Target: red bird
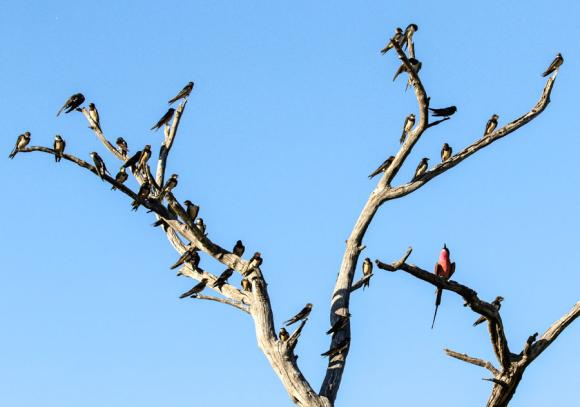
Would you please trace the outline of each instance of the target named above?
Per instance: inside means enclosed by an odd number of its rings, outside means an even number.
[[[455,262],[450,262],[450,252],[444,243],[438,261],[435,266],[434,272],[437,276],[447,280],[454,274],[455,270]],[[436,300],[435,304],[436,306],[431,329],[433,329],[435,320],[437,313],[438,307],[440,304],[443,290],[441,288],[437,288],[436,295]]]

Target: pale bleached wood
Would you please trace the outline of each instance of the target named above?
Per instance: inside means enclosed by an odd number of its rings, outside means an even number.
[[[478,366],[483,367],[489,370],[495,376],[493,377],[500,375],[500,371],[496,368],[495,368],[491,362],[478,358],[472,357],[466,354],[462,354],[458,352],[448,349],[444,349],[445,353],[449,356]]]

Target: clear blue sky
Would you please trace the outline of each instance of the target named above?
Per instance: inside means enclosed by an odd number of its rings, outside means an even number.
[[[110,139],[123,135],[133,152],[146,143],[158,145],[162,135],[148,130],[167,108],[166,101],[191,79],[197,82],[171,156],[169,171],[181,174],[176,196],[199,203],[211,238],[227,247],[242,238],[249,252],[261,250],[277,322],[283,321],[310,301],[315,307],[297,348],[301,368],[317,390],[324,375],[329,303],[345,240],[375,182],[366,179],[369,172],[396,150],[404,117],[417,109],[412,92],[404,93],[404,80],[390,82],[397,63],[392,54],[382,58],[378,52],[395,27],[417,22],[416,51],[423,64],[422,77],[434,106],[457,105],[459,110],[452,120],[426,133],[397,180],[408,180],[421,156],[438,157],[441,144],[447,140],[457,151],[479,137],[490,114],[499,113],[501,124],[525,112],[537,101],[545,81],[539,76],[558,51],[566,57],[546,112],[525,128],[481,152],[412,195],[383,206],[367,234],[365,256],[393,261],[411,244],[415,249],[410,261],[431,270],[443,242],[447,243],[457,264],[456,280],[474,287],[485,300],[504,295],[503,317],[511,347],[518,352],[532,332],[542,332],[580,299],[578,232],[580,225],[578,91],[580,87],[578,1],[526,2],[405,1],[321,2],[214,1],[210,2],[3,2],[0,6],[0,104],[1,152],[6,158],[20,132],[31,130],[34,144],[51,145],[55,133],[64,135],[68,151],[88,160],[93,149],[113,163],[78,113],[55,118],[56,111],[71,94],[81,92],[100,109],[102,127]],[[177,256],[145,211],[131,212],[128,199],[66,161],[58,165],[46,154],[21,155],[12,160],[0,159],[0,175],[4,186],[0,291],[0,405],[13,407],[126,406],[291,406],[286,393],[258,349],[250,317],[222,305],[176,298],[193,284],[167,269]],[[457,296],[445,292],[435,331],[430,329],[434,298],[434,288],[407,275],[378,273],[367,290],[352,296],[353,342],[337,406],[483,406],[491,388],[487,371],[443,356],[444,346],[493,360],[485,326],[470,327],[476,317]],[[512,406],[580,405],[578,379],[580,324],[576,322],[527,370]],[[223,267],[204,257],[203,266],[217,274]]]

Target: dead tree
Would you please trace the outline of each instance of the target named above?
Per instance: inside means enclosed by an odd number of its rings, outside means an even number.
[[[259,252],[249,261],[210,240],[204,232],[204,226],[195,221],[196,211],[182,205],[165,185],[165,168],[192,85],[177,108],[162,125],[164,132],[164,139],[160,148],[155,175],[147,163],[143,165],[125,165],[130,169],[139,188],[139,194],[122,183],[125,179],[111,177],[98,165],[93,165],[71,154],[41,146],[27,146],[28,134],[18,142],[14,152],[43,152],[71,162],[99,176],[133,201],[134,208],[144,207],[153,213],[170,243],[181,256],[179,274],[201,282],[184,295],[203,300],[215,301],[239,309],[253,318],[258,346],[264,354],[294,403],[299,406],[318,407],[329,407],[335,404],[351,342],[349,303],[352,293],[369,281],[373,274],[367,274],[355,283],[354,278],[359,256],[364,248],[363,241],[366,231],[379,208],[386,202],[401,198],[417,190],[436,177],[457,165],[470,156],[520,128],[541,114],[550,102],[550,96],[557,74],[557,66],[548,79],[538,102],[530,111],[500,127],[492,129],[455,155],[450,155],[432,168],[419,171],[411,181],[395,186],[390,185],[424,132],[450,117],[429,122],[429,98],[419,76],[420,62],[416,60],[413,36],[416,26],[410,25],[406,31],[399,30],[387,48],[393,48],[401,63],[398,73],[406,73],[408,84],[412,86],[418,103],[417,121],[408,127],[399,151],[377,170],[382,175],[376,187],[371,193],[346,242],[346,247],[331,300],[330,321],[332,337],[328,353],[328,368],[319,392],[313,389],[298,367],[295,349],[301,332],[306,325],[309,310],[306,306],[297,328],[291,334],[282,328],[277,335],[265,277],[260,267],[261,262]],[[513,395],[526,367],[550,345],[556,338],[580,313],[580,303],[554,324],[538,340],[532,335],[521,353],[515,354],[510,352],[499,312],[489,303],[479,299],[475,291],[456,282],[446,280],[406,262],[411,250],[402,259],[390,265],[376,260],[377,266],[388,271],[402,270],[442,289],[453,291],[462,296],[471,309],[487,319],[492,344],[499,362],[499,369],[487,361],[448,350],[447,355],[488,369],[492,374],[493,389],[487,406],[506,406]],[[116,147],[107,139],[100,126],[95,107],[81,108],[79,103],[71,108],[82,113],[97,137],[114,158],[125,164],[128,158],[122,146]],[[222,276],[213,275],[199,267],[199,251],[228,268]],[[227,278],[235,271],[243,277],[241,288],[228,283]],[[75,103],[85,101],[83,96],[75,95]],[[213,295],[200,294],[205,290],[213,290]],[[402,50],[407,45],[407,54]]]

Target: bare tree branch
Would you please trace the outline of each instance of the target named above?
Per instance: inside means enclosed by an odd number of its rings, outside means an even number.
[[[162,187],[164,183],[165,171],[166,164],[169,153],[174,141],[180,121],[183,112],[187,103],[187,99],[185,99],[178,107],[175,112],[173,117],[173,121],[171,126],[169,130],[165,132],[165,138],[160,148],[159,157],[157,166],[156,177],[156,181],[159,186]]]
[[[483,367],[487,369],[495,376],[500,375],[500,371],[495,368],[491,362],[481,359],[472,357],[466,354],[462,354],[449,349],[444,349],[445,353],[449,356],[478,366]]]
[[[234,307],[246,313],[251,315],[251,314],[248,309],[241,304],[236,302],[229,299],[216,297],[214,296],[210,296],[198,294],[193,298],[213,301],[229,305]]]

